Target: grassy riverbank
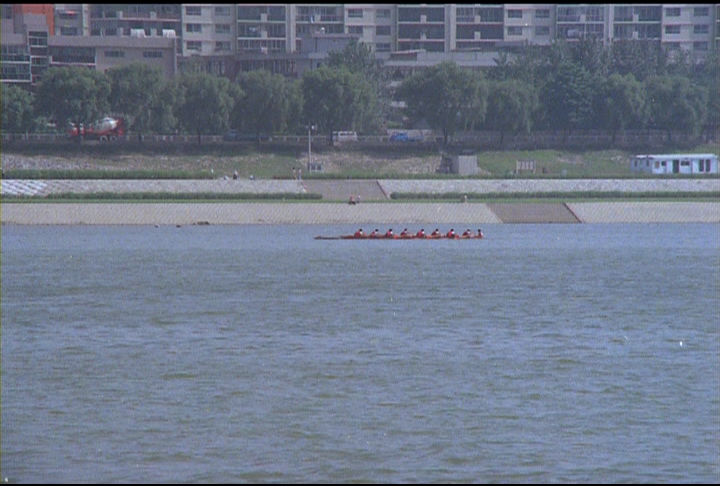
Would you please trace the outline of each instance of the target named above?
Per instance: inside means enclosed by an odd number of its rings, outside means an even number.
[[[190,152],[141,150],[131,151],[114,147],[91,146],[66,151],[52,150],[41,151],[19,150],[15,147],[4,147],[2,163],[6,178],[19,179],[207,179],[229,177],[236,171],[242,179],[252,177],[259,179],[292,178],[294,167],[306,167],[308,156],[306,148],[292,147],[208,146],[202,150],[197,146]],[[531,151],[477,151],[478,174],[466,178],[634,178],[658,177],[630,172],[629,163],[634,153],[617,150],[587,151],[552,150]],[[303,178],[366,179],[420,178],[455,179],[459,176],[436,174],[441,158],[438,148],[430,147],[343,147],[313,148],[312,161],[322,166],[322,172],[303,173]],[[536,165],[535,173],[514,174],[517,161],[534,160]],[[685,153],[720,153],[720,144],[698,145]]]

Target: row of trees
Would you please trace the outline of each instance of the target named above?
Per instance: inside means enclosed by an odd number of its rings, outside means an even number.
[[[513,56],[502,54],[494,67],[484,72],[463,69],[448,62],[418,72],[402,80],[394,95],[389,90],[389,74],[364,44],[352,43],[345,50],[331,53],[326,66],[307,71],[297,81],[261,70],[241,73],[234,82],[191,67],[173,80],[165,79],[159,71],[142,64],[132,64],[102,72],[78,67],[50,68],[33,93],[13,86],[3,87],[2,106],[3,132],[34,132],[51,120],[64,127],[68,122],[87,124],[110,113],[124,117],[135,134],[184,132],[198,135],[223,133],[230,127],[249,133],[303,133],[308,124],[316,125],[321,133],[350,129],[367,134],[380,133],[390,117],[392,97],[405,103],[404,113],[411,124],[423,122],[442,133],[446,143],[460,130],[496,130],[504,134],[529,133],[535,130],[601,130],[615,133],[622,130],[651,128],[693,135],[720,127],[720,72],[717,53],[711,53],[703,64],[679,55],[672,63],[666,52],[641,42],[619,43],[608,49],[592,39],[572,44],[560,42],[548,48],[529,46]]]

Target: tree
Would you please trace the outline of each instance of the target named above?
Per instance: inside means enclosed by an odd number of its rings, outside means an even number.
[[[517,80],[505,80],[490,84],[490,95],[488,96],[487,121],[488,128],[493,128],[501,131],[501,144],[504,144],[504,137],[506,133],[516,134],[521,132],[530,133],[532,126],[533,115],[538,105],[537,95],[533,87]]]
[[[93,123],[100,117],[106,114],[109,108],[109,99],[111,87],[108,77],[103,73],[83,67],[52,67],[44,74],[37,88],[37,108],[39,113],[43,113],[56,120],[59,127],[71,122],[78,126],[82,124],[87,125]],[[77,141],[82,141],[80,136]]]
[[[151,109],[156,102],[163,86],[163,77],[160,70],[141,63],[132,63],[127,65],[111,69],[107,73],[111,82],[111,106],[114,112],[121,114],[126,118],[129,127],[138,132],[138,139],[142,142],[142,135],[150,127],[151,119]]]
[[[643,81],[652,76],[661,75],[665,75],[668,61],[667,54],[661,47],[660,43],[650,40],[619,40],[611,43],[610,62],[610,73],[618,73],[622,75],[629,74],[633,74],[638,81]]]
[[[199,73],[183,73],[179,79],[179,93],[178,104],[176,112],[180,125],[190,132],[196,133],[200,144],[202,134],[219,133],[227,130],[229,123],[229,115],[234,105],[235,101],[231,94],[231,84],[228,79],[203,72]]]
[[[487,87],[482,79],[471,72],[460,68],[452,62],[443,62],[422,72],[414,74],[402,83],[398,91],[399,98],[405,101],[407,114],[415,123],[425,119],[430,127],[442,131],[445,145],[458,129],[484,121],[487,105]]]
[[[238,77],[238,84],[242,91],[242,95],[237,106],[234,122],[234,126],[244,131],[248,131],[258,135],[265,133],[271,134],[285,131],[287,126],[291,100],[288,94],[287,83],[284,77],[279,74],[272,74],[264,69],[241,73]]]
[[[555,74],[544,87],[543,103],[546,120],[553,128],[561,129],[567,132],[576,129],[584,128],[591,126],[592,116],[592,77],[583,67],[566,60],[559,65]]]
[[[157,96],[151,104],[149,108],[150,119],[148,132],[164,134],[174,133],[179,126],[179,122],[175,113],[180,105],[182,99],[182,94],[178,80],[165,80],[161,85]]]
[[[313,124],[317,126],[319,131],[326,133],[331,137],[333,130],[356,130],[362,126],[361,122],[367,115],[367,110],[372,98],[372,88],[364,77],[360,74],[351,73],[346,67],[334,68],[323,66],[317,69],[304,72],[302,79],[302,89],[304,101],[304,117],[306,124]]]
[[[370,99],[371,103],[366,109],[367,118],[361,121],[361,129],[368,132],[377,130],[383,120],[387,118],[391,97],[389,86],[389,75],[382,67],[383,61],[376,58],[371,49],[365,44],[354,39],[341,51],[331,51],[328,55],[328,67],[337,68],[345,67],[352,73],[361,74],[374,89]]]
[[[607,48],[603,45],[602,40],[595,36],[585,36],[578,41],[569,45],[570,60],[575,64],[581,66],[592,75],[608,76],[610,67],[609,52]]]
[[[644,126],[647,118],[644,87],[632,74],[622,75],[615,73],[602,83],[596,102],[596,112],[600,126],[611,131],[613,143],[615,140],[616,132],[624,130],[629,127],[639,128]]]
[[[8,133],[26,133],[32,130],[34,123],[34,114],[33,110],[34,98],[32,93],[20,87],[12,85],[7,85],[2,88],[2,131]]]
[[[666,130],[668,137],[668,141],[672,141],[672,134],[675,129],[687,135],[697,135],[705,122],[707,106],[707,91],[704,87],[692,86],[687,78],[676,76],[655,76],[647,80],[646,86],[650,117],[654,126],[659,129]]]

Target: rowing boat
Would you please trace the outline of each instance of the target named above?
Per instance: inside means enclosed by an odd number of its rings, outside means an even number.
[[[314,237],[317,240],[439,240],[443,239],[458,240],[483,239],[483,237],[475,235],[466,236],[457,235],[450,237],[443,235],[434,236],[430,235],[422,236],[408,235],[398,236],[400,235],[386,236],[383,235],[379,236],[371,236],[367,235],[361,236],[350,235],[332,236],[323,236],[319,235]]]

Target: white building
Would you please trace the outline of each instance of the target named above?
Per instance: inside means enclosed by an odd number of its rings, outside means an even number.
[[[630,169],[636,172],[643,172],[655,174],[718,174],[718,156],[714,154],[665,154],[663,155],[636,155],[631,162]]]

